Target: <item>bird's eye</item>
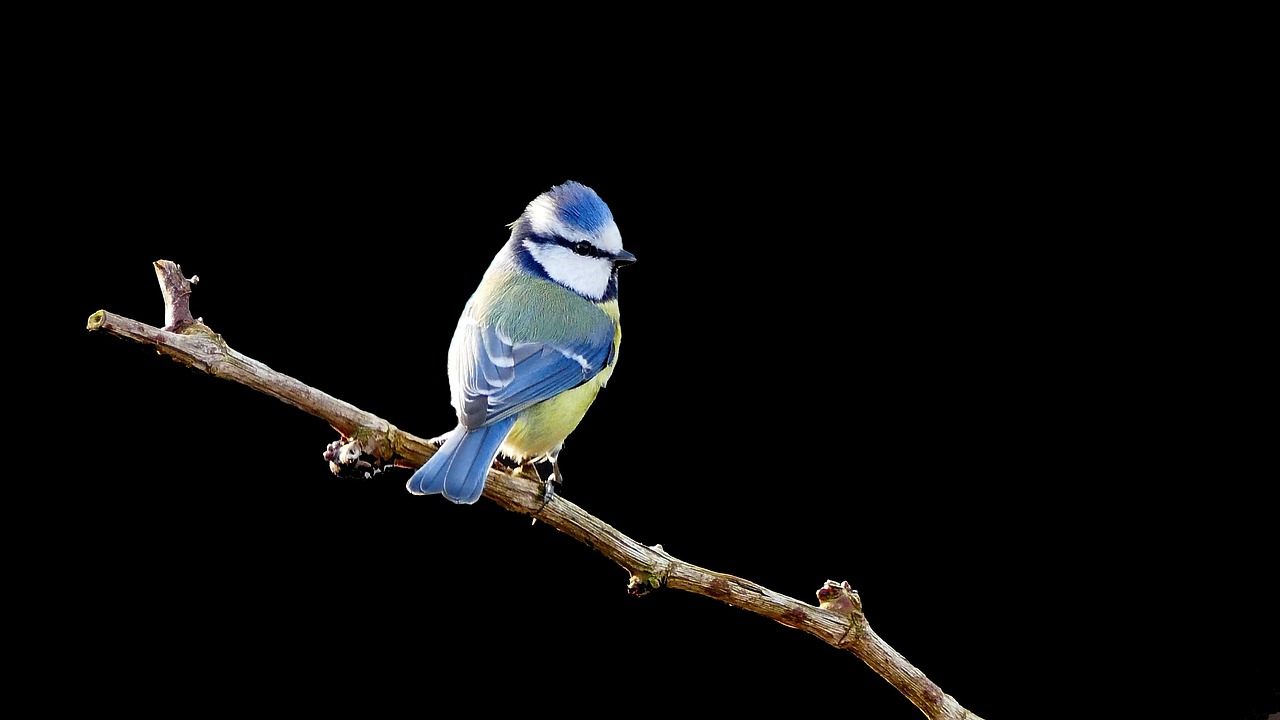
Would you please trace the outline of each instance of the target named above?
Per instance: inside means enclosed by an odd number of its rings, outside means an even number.
[[[586,256],[595,254],[595,247],[588,241],[578,241],[572,245],[572,250],[577,254]]]

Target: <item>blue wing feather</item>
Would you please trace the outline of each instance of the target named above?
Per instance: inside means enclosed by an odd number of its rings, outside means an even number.
[[[473,429],[508,418],[526,408],[586,382],[602,370],[610,358],[614,331],[611,321],[606,321],[582,339],[574,342],[537,342],[515,343],[492,327],[483,327],[473,322],[466,322],[459,326],[453,342],[461,344],[454,355],[457,365],[453,374],[459,387],[454,388],[455,406],[460,402],[459,419],[466,428]]]

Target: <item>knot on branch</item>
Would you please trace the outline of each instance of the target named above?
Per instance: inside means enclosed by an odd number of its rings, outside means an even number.
[[[335,476],[345,479],[370,479],[391,463],[379,456],[367,451],[362,442],[357,439],[349,439],[345,437],[329,444],[323,454],[324,459],[329,462],[330,470]]]
[[[656,544],[650,548],[660,556],[661,561],[653,570],[642,570],[632,569],[628,584],[628,593],[639,597],[643,597],[653,590],[659,589],[665,586],[671,569],[671,557],[666,553],[661,544]]]
[[[816,593],[820,608],[838,613],[851,621],[848,631],[838,644],[842,647],[852,642],[857,638],[866,622],[860,597],[847,581],[839,583],[828,579]]]
[[[833,611],[850,618],[862,615],[862,606],[860,597],[847,581],[840,583],[828,579],[816,593],[821,608]]]

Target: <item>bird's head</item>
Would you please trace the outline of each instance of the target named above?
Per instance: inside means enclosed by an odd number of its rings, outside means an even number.
[[[623,249],[620,233],[609,208],[592,189],[573,180],[552,188],[529,203],[521,217],[512,224],[511,246],[526,270],[563,286],[590,300],[598,302],[611,299],[617,295],[616,268],[635,262],[635,257]]]

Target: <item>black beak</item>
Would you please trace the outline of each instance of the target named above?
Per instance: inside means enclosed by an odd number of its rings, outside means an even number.
[[[613,262],[615,266],[620,266],[629,265],[636,262],[636,257],[632,254],[624,250],[622,250],[613,256]]]

